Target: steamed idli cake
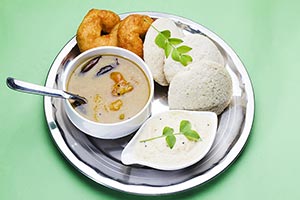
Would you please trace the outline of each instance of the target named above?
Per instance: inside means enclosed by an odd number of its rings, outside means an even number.
[[[190,63],[196,63],[202,60],[210,60],[215,62],[221,65],[222,66],[224,66],[224,59],[222,55],[215,44],[208,38],[205,36],[198,34],[193,34],[189,35],[186,35],[186,36],[182,38],[184,42],[183,41],[182,45],[186,45],[192,48],[192,50],[188,53],[193,59],[194,60]],[[165,77],[168,83],[170,83],[174,76],[179,72],[190,70],[192,66],[198,66],[190,64],[184,67],[181,63],[174,61],[170,56],[165,62],[164,68],[163,72],[164,70]]]
[[[143,51],[144,49],[144,60],[149,67],[152,73],[154,80],[158,83],[163,86],[167,86],[168,82],[166,81],[163,69],[165,62],[165,57],[164,50],[159,47],[155,44],[155,39],[158,34],[158,32],[152,27],[150,27],[147,32],[145,36]],[[181,29],[179,29],[176,25],[171,19],[165,18],[160,18],[155,20],[152,24],[152,25],[160,31],[167,30],[171,31],[171,37],[183,37],[184,35]]]
[[[232,94],[232,81],[230,76],[226,68],[216,62],[204,60],[200,62],[192,62],[190,71],[185,71],[181,73],[176,74],[171,82],[169,86],[168,97],[168,101],[170,109],[186,110],[209,111],[215,112],[218,116],[229,104],[231,100]],[[196,66],[192,66],[193,65],[198,65]]]

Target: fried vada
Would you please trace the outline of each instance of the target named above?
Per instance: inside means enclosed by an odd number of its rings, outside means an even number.
[[[120,22],[118,30],[117,39],[118,37],[118,46],[122,48],[124,48],[133,52],[142,58],[143,58],[143,39],[152,22],[153,22],[153,19],[145,15],[133,14],[128,16]]]
[[[112,11],[105,10],[91,9],[86,15],[80,25],[77,31],[76,38],[80,51],[82,52],[95,47],[102,46],[118,46],[118,40],[117,36],[118,32],[118,26],[120,21],[120,17]]]

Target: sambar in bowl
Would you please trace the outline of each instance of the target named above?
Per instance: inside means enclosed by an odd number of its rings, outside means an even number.
[[[148,67],[142,59],[130,51],[117,47],[99,47],[84,52],[74,59],[68,67],[62,77],[63,83],[63,89],[69,92],[85,97],[87,100],[87,104],[81,104],[72,100],[66,100],[64,104],[67,115],[73,124],[79,129],[87,134],[91,135],[98,138],[109,139],[119,138],[128,135],[139,128],[142,124],[151,114],[151,102],[153,98],[154,86],[152,75]]]

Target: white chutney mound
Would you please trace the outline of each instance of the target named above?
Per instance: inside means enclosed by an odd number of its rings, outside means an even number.
[[[168,82],[166,81],[163,69],[165,62],[165,57],[164,50],[159,47],[155,44],[155,39],[158,34],[158,32],[152,27],[150,27],[147,32],[145,36],[143,51],[144,49],[144,60],[145,62],[149,67],[152,73],[154,80],[158,83],[163,86],[167,86]],[[175,37],[180,38],[184,36],[182,30],[178,28],[174,22],[170,19],[166,18],[160,18],[155,20],[152,24],[154,27],[160,31],[166,30],[170,30],[172,38],[173,37]]]
[[[204,60],[200,62],[193,62],[190,67],[190,71],[186,71],[176,74],[170,84],[169,88],[168,97],[168,101],[170,109],[196,110],[201,111],[210,111],[214,112],[218,115],[228,106],[231,100],[232,94],[232,81],[230,76],[226,68],[219,64],[211,61]]]

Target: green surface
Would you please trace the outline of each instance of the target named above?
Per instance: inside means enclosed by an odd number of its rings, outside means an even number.
[[[299,146],[300,136],[298,128],[300,109],[297,102],[300,98],[299,85],[299,64],[300,28],[299,23],[300,3],[296,0],[270,0],[266,1],[254,0],[201,1],[197,0],[171,1],[154,0],[150,1],[134,0],[91,1],[73,0],[47,0],[41,1],[1,0],[0,7],[0,94],[1,118],[0,135],[0,200],[35,199],[90,199],[211,199],[300,199],[300,192],[298,188],[300,176],[300,167]],[[202,24],[218,34],[222,38],[234,49],[246,66],[254,86],[256,108],[254,124],[246,148],[236,162],[221,175],[203,186],[179,194],[160,197],[142,197],[121,193],[104,187],[95,183],[79,173],[64,159],[52,141],[44,117],[42,97],[18,93],[8,89],[5,84],[6,77],[10,76],[40,84],[44,84],[51,63],[64,44],[74,35],[81,20],[90,8],[98,8],[109,9],[119,13],[134,11],[155,11],[171,13],[186,17]]]

